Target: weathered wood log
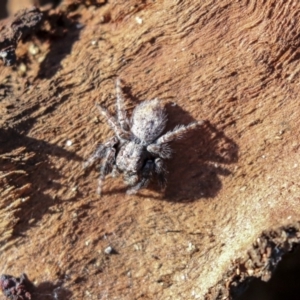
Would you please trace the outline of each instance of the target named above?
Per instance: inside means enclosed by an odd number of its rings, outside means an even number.
[[[18,179],[22,185],[31,184],[25,199],[14,212],[0,206],[1,215],[19,221],[9,223],[10,236],[2,244],[1,258],[3,273],[18,274],[25,272],[36,282],[58,280],[78,299],[227,299],[239,292],[237,285],[249,276],[268,279],[282,255],[299,242],[299,124],[299,83],[300,3],[293,1],[152,1],[112,1],[98,6],[90,2],[67,0],[51,13],[57,17],[50,22],[63,29],[63,34],[53,36],[47,28],[16,48],[19,64],[13,69],[0,67],[1,153],[7,167],[2,173],[14,170],[27,173],[26,178],[4,176],[6,188],[18,189]],[[176,152],[168,164],[168,186],[163,193],[154,183],[150,188],[129,196],[121,178],[107,178],[101,199],[96,194],[98,170],[83,172],[82,163],[91,155],[97,144],[106,140],[111,134],[109,127],[95,109],[95,102],[103,102],[114,113],[115,78],[123,78],[128,114],[141,100],[159,98],[166,105],[169,117],[168,129],[197,120],[207,120],[206,124],[187,138],[174,144]],[[25,147],[18,159],[6,160],[21,147]],[[31,44],[39,49],[38,54],[30,52]],[[114,249],[115,256],[108,251],[108,246]],[[22,164],[22,155],[30,157]],[[4,193],[3,202],[8,199]]]
[[[0,45],[0,56],[3,60],[5,64],[9,66],[13,65],[16,61],[16,57],[15,52],[18,42],[27,35],[35,30],[42,20],[43,15],[38,8],[34,7],[29,8],[21,10],[10,20],[7,20],[0,28],[1,32]]]

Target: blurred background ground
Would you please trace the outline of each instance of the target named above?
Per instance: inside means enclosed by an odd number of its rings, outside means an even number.
[[[0,5],[0,19],[5,18],[16,13],[18,10],[22,9],[27,8],[33,5],[38,6],[40,6],[44,8],[54,7],[59,4],[62,0],[21,0],[23,1],[15,0],[1,0]]]

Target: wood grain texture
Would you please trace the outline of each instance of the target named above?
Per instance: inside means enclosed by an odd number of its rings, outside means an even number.
[[[37,35],[18,47],[19,65],[26,64],[26,73],[21,74],[19,68],[11,69],[0,66],[1,157],[7,167],[1,169],[6,188],[1,190],[1,201],[15,203],[16,209],[0,204],[1,214],[6,216],[7,240],[2,243],[1,264],[4,274],[18,274],[25,272],[38,283],[60,281],[72,299],[203,299],[214,285],[224,285],[229,292],[230,282],[225,282],[224,276],[239,258],[243,258],[263,231],[295,223],[300,219],[299,204],[299,73],[300,4],[296,1],[254,0],[228,1],[125,1],[111,1],[103,5],[93,6],[86,3],[70,9],[72,0],[63,2],[52,15],[44,37]],[[121,179],[107,178],[102,198],[96,196],[98,169],[84,173],[82,164],[92,153],[98,143],[106,140],[111,134],[109,127],[99,115],[94,103],[101,101],[112,113],[115,109],[115,78],[121,78],[125,83],[124,93],[128,114],[141,100],[159,98],[166,107],[169,118],[166,130],[197,120],[206,120],[206,124],[181,141],[174,143],[176,153],[168,163],[168,187],[164,193],[155,185],[135,195],[127,196]],[[28,50],[31,42],[39,47],[40,52],[33,56]],[[119,254],[107,255],[103,250],[110,245]],[[30,186],[24,195],[17,189]],[[63,28],[57,36],[56,27]],[[13,194],[4,190],[11,189]]]

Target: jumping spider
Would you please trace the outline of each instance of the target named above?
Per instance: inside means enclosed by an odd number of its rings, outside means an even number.
[[[172,140],[178,139],[185,135],[190,130],[203,123],[203,121],[191,123],[187,126],[183,125],[177,125],[173,130],[161,135],[165,127],[167,120],[167,116],[165,110],[160,104],[158,99],[141,102],[133,111],[131,121],[127,117],[124,108],[124,101],[119,79],[116,80],[116,99],[117,119],[109,114],[106,108],[98,104],[96,104],[102,115],[104,115],[115,135],[104,144],[100,144],[95,152],[84,164],[85,168],[91,165],[98,159],[103,158],[100,170],[100,174],[98,188],[97,192],[100,196],[102,184],[106,175],[110,173],[114,176],[119,173],[123,173],[125,183],[131,187],[127,191],[128,194],[136,193],[138,190],[147,186],[151,178],[155,175],[162,187],[166,185],[166,170],[164,164],[164,159],[169,159],[172,154],[172,150],[169,144]]]

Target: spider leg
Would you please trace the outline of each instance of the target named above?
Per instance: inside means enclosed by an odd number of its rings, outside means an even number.
[[[98,181],[98,183],[97,194],[101,195],[102,186],[106,175],[112,170],[112,168],[115,158],[115,154],[116,150],[113,148],[108,148],[107,151],[100,169],[100,175]]]
[[[186,126],[184,125],[180,125],[176,126],[173,130],[168,132],[162,136],[158,138],[155,142],[147,146],[147,151],[164,159],[169,159],[172,155],[172,150],[169,145],[168,143],[176,139],[180,139],[181,138],[189,131],[195,128],[199,125],[205,123],[202,121],[198,122],[190,123],[190,124]]]
[[[135,185],[129,189],[128,189],[126,193],[129,194],[133,194],[137,193],[138,190],[145,187],[149,184],[151,177],[152,177],[155,170],[155,168],[154,164],[152,160],[148,160],[145,165],[142,171],[142,177],[140,181]]]
[[[165,169],[164,162],[161,158],[156,158],[154,162],[155,166],[155,173],[156,173],[158,177],[158,181],[161,187],[164,188],[166,186],[167,180],[166,178],[167,170]]]
[[[85,169],[90,166],[94,164],[96,160],[97,160],[101,158],[105,155],[106,149],[106,148],[103,144],[99,144],[96,150],[90,158],[85,162],[84,161],[83,168]]]
[[[118,169],[116,164],[114,164],[112,169],[111,176],[112,177],[114,178],[118,176],[120,173]]]
[[[108,148],[111,148],[118,143],[118,139],[115,136],[109,140],[104,144],[100,144],[97,148],[93,155],[83,164],[83,168],[85,169],[90,166],[94,164],[96,160],[100,159],[104,157]]]
[[[203,124],[204,122],[205,121],[200,121],[198,122],[194,122],[187,125],[180,125],[176,126],[173,130],[168,132],[162,136],[157,139],[155,143],[156,144],[160,145],[161,144],[165,144],[170,142],[176,139],[178,139],[182,138],[185,134],[191,130],[196,128],[198,126]]]
[[[166,159],[171,158],[172,154],[172,150],[168,143],[156,144],[158,143],[153,143],[147,146],[147,151],[164,159]]]
[[[122,140],[128,140],[130,137],[130,133],[123,130],[117,122],[115,118],[109,114],[109,113],[105,108],[98,104],[97,103],[98,110],[99,108],[100,113],[106,117],[108,123],[118,137]]]
[[[128,131],[129,129],[129,123],[128,119],[126,115],[126,112],[124,108],[124,100],[122,90],[120,85],[121,83],[120,79],[118,78],[116,81],[116,101],[117,111],[118,121],[121,127],[124,131]]]

